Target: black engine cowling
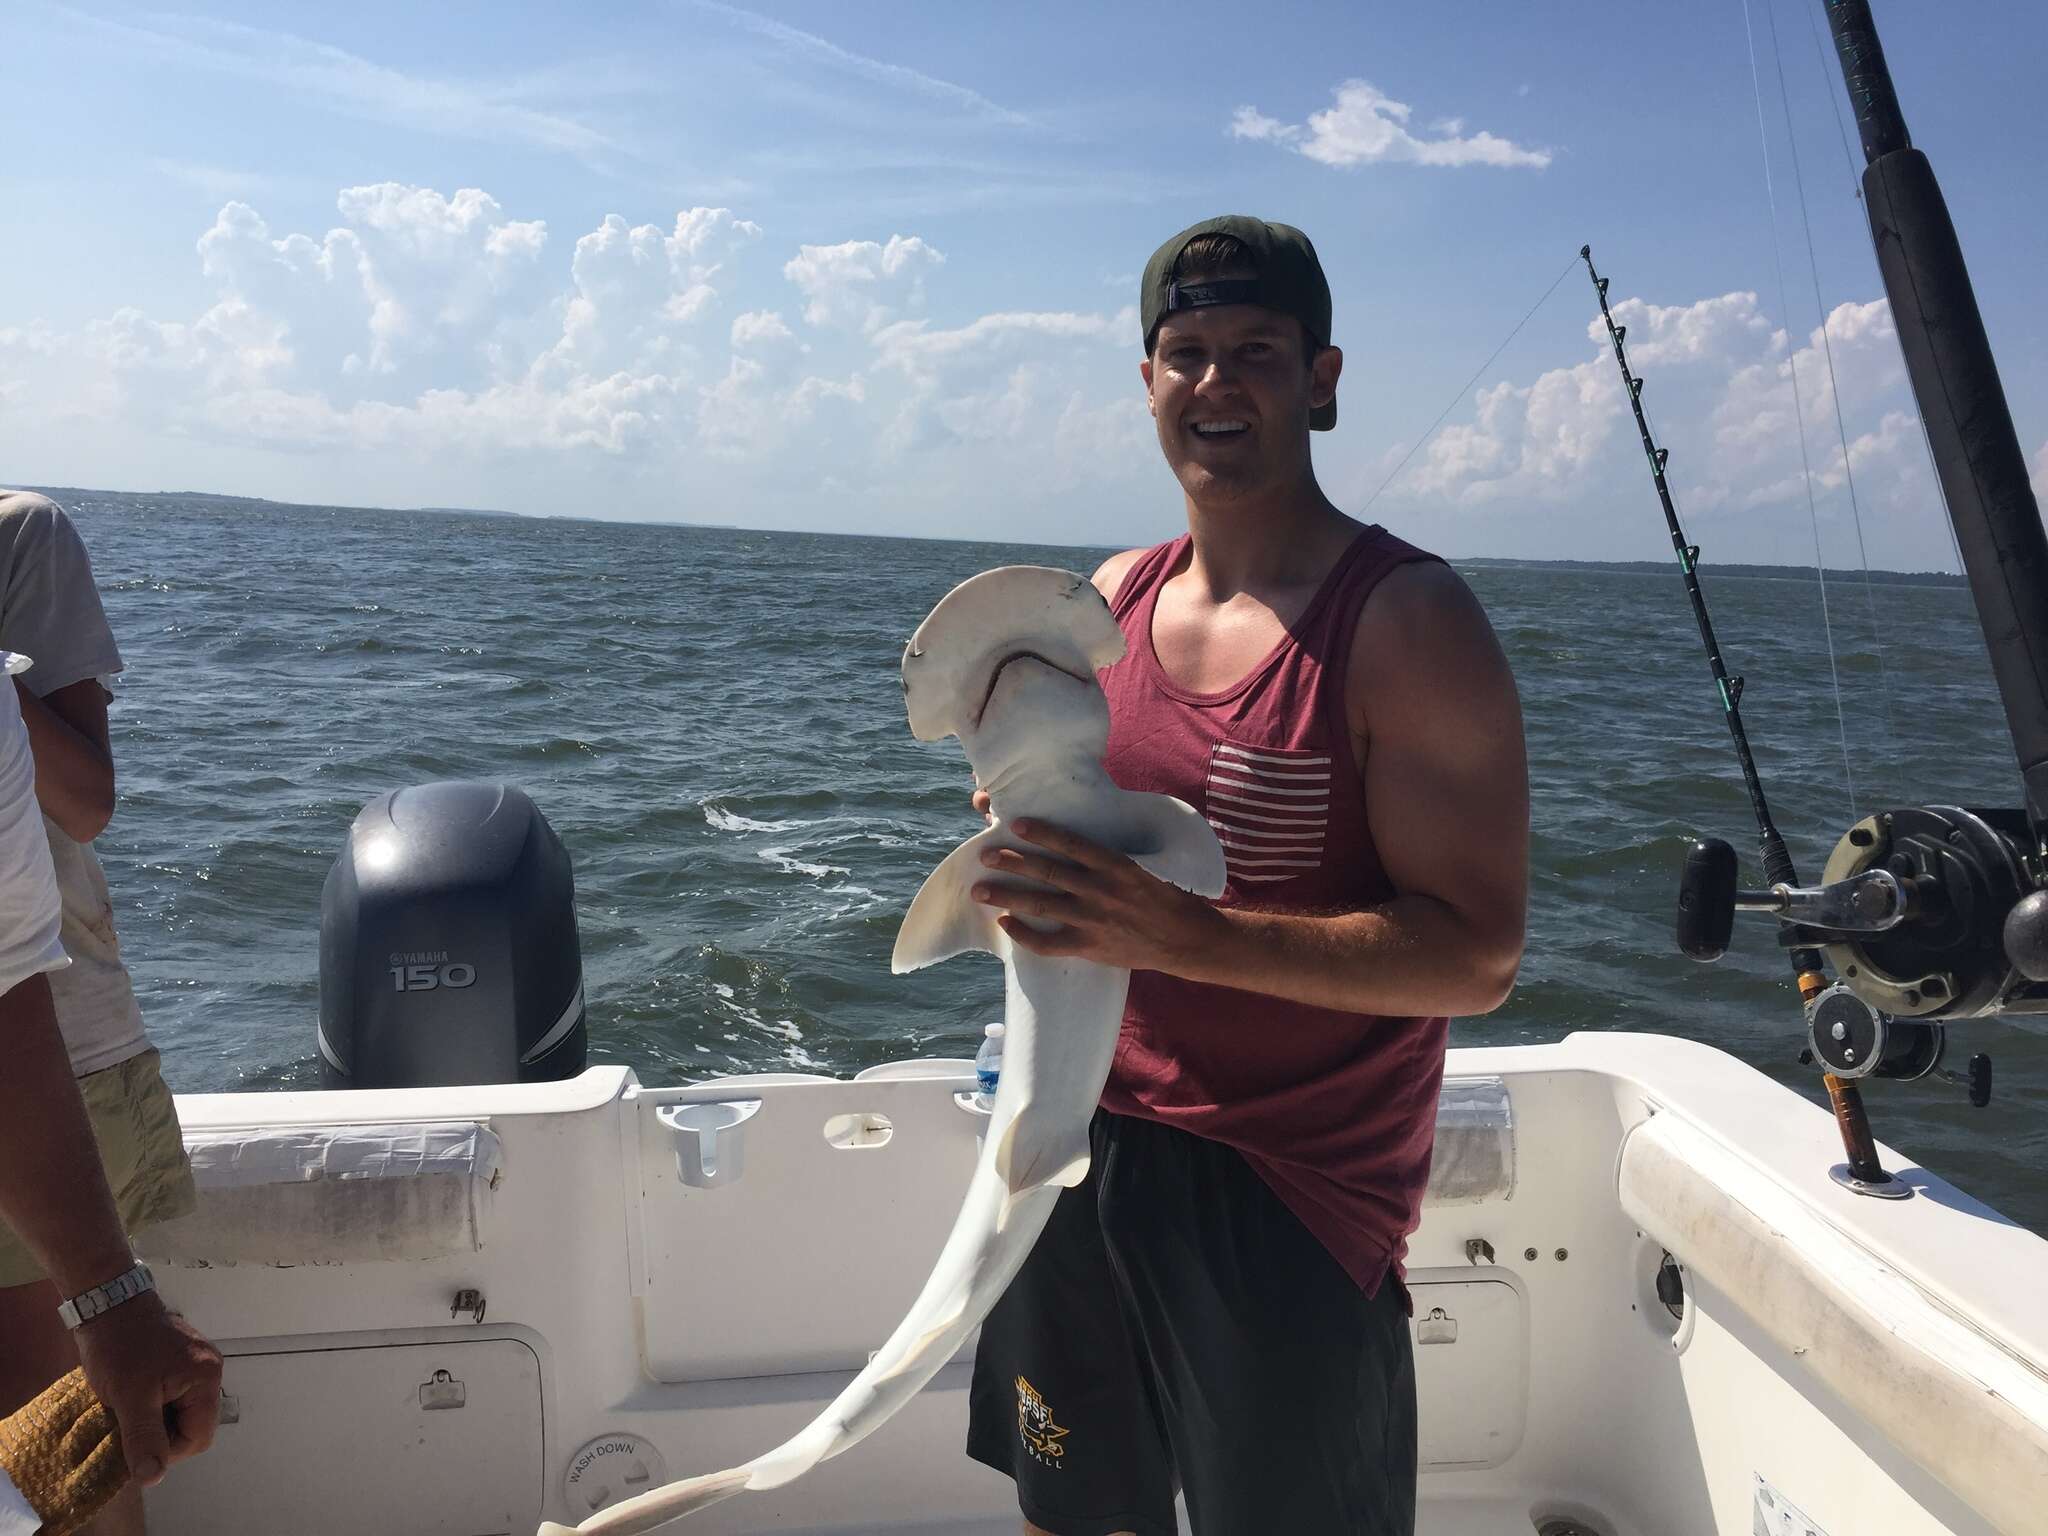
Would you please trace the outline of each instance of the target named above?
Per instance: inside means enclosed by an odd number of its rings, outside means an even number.
[[[323,1087],[376,1088],[552,1080],[573,1076],[584,1067],[587,1041],[573,875],[567,851],[527,794],[512,786],[475,782],[438,782],[389,792],[363,807],[327,879],[322,898],[319,1047]]]

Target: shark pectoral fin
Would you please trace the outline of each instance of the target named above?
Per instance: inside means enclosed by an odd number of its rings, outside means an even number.
[[[980,862],[982,852],[996,840],[997,830],[991,827],[964,842],[935,867],[918,892],[901,924],[892,956],[892,972],[902,974],[968,951],[986,951],[1004,957],[1011,943],[998,924],[996,910],[972,899],[972,886],[989,872]]]
[[[1132,793],[1126,807],[1135,824],[1133,861],[1159,878],[1207,899],[1222,895],[1228,874],[1222,847],[1206,819],[1185,802],[1168,795]]]
[[[1017,1119],[1007,1127],[994,1155],[993,1165],[1006,1190],[995,1227],[999,1233],[1008,1228],[1015,1206],[1028,1195],[1046,1186],[1076,1187],[1085,1179],[1091,1161],[1085,1131],[1078,1147],[1056,1151],[1051,1147],[1030,1145],[1021,1135],[1026,1123]]]

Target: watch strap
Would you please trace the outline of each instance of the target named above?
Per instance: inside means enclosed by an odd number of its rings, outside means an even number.
[[[119,1305],[156,1288],[154,1278],[146,1264],[138,1261],[126,1271],[101,1285],[95,1286],[60,1304],[57,1312],[68,1328],[74,1329]]]

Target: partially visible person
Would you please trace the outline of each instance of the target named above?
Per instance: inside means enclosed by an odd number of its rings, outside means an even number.
[[[32,798],[18,812],[40,837],[61,910],[58,954],[72,963],[28,984],[37,1000],[8,999],[11,1012],[55,1019],[48,1042],[38,1033],[27,1049],[47,1048],[68,1069],[65,1105],[82,1102],[107,1198],[124,1270],[134,1263],[123,1234],[192,1210],[195,1196],[171,1094],[162,1079],[116,939],[107,883],[91,844],[111,818],[115,797],[106,680],[123,668],[82,542],[65,512],[45,496],[0,490],[0,649],[29,658],[7,691],[6,712],[25,751],[23,768]],[[71,1266],[53,1268],[38,1238],[36,1200],[52,1201],[66,1213],[90,1204],[73,1159],[48,1165],[73,1171],[54,1184],[0,1191],[0,1414],[11,1412],[81,1361],[93,1372],[92,1354],[57,1314],[60,1302],[110,1277],[100,1273],[72,1291],[66,1285],[115,1257],[100,1230]],[[88,1528],[97,1536],[135,1536],[144,1529],[140,1489],[132,1486]],[[0,1111],[0,1135],[22,1136],[60,1111],[46,1082],[36,1104]],[[22,1046],[9,1048],[6,1089],[22,1093]],[[0,1160],[0,1184],[17,1179]],[[116,1331],[142,1326],[132,1315]]]
[[[88,1381],[120,1426],[123,1456],[136,1481],[86,1528],[92,1534],[141,1530],[140,1486],[158,1482],[169,1465],[208,1448],[218,1420],[221,1358],[209,1343],[181,1319],[167,1312],[148,1273],[133,1257],[52,1004],[51,976],[65,969],[58,886],[34,795],[35,765],[28,731],[12,688],[0,688],[0,1061],[0,1219],[45,1277],[5,1293],[17,1334],[0,1341],[0,1416],[15,1410],[74,1364],[82,1364]],[[42,1339],[53,1328],[64,1343],[64,1369],[51,1373]],[[46,1309],[48,1328],[23,1310],[31,1303]]]

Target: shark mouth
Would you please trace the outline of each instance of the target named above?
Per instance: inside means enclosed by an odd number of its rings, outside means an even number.
[[[1036,652],[1027,650],[1020,650],[1006,654],[992,670],[983,698],[975,713],[974,726],[979,727],[1004,671],[1013,663],[1026,660],[1035,661],[1048,668],[1084,684],[1092,681],[1092,678],[1082,677]]]

